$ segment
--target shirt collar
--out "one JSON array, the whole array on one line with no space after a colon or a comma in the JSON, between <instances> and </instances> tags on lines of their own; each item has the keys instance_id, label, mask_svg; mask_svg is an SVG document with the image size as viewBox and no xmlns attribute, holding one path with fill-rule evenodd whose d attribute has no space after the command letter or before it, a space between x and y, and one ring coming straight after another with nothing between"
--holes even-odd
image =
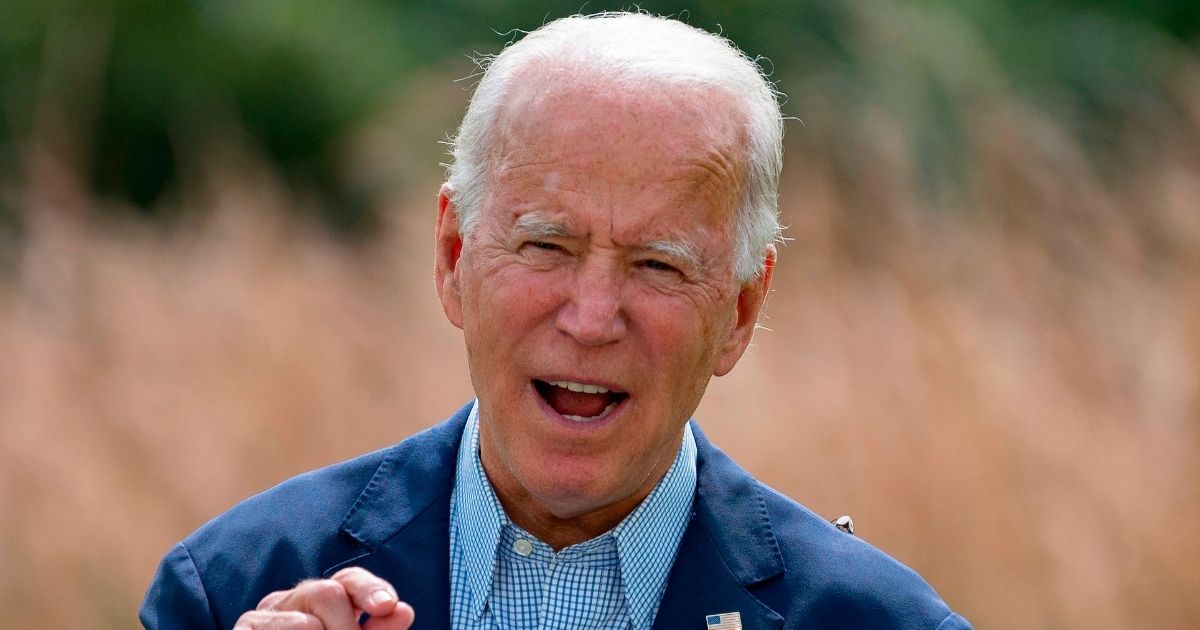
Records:
<instances>
[{"instance_id":1,"label":"shirt collar","mask_svg":"<svg viewBox=\"0 0 1200 630\"><path fill-rule=\"evenodd\" d=\"M625 599L633 628L648 628L656 612L680 542L689 519L696 486L696 445L689 422L684 428L682 443L670 468L643 502L611 531L601 536L612 536L616 541ZM477 400L468 417L458 455L455 480L452 527L456 527L462 548L466 582L471 594L470 614L475 619L481 614L491 592L502 528L511 524L483 470L479 448L479 406Z\"/></svg>"},{"instance_id":2,"label":"shirt collar","mask_svg":"<svg viewBox=\"0 0 1200 630\"><path fill-rule=\"evenodd\" d=\"M502 528L510 522L484 473L479 453L478 400L469 414L459 450L453 494L452 527L456 528L458 540L463 550L462 563L470 596L470 617L479 618L491 592L497 557L496 552Z\"/></svg>"},{"instance_id":3,"label":"shirt collar","mask_svg":"<svg viewBox=\"0 0 1200 630\"><path fill-rule=\"evenodd\" d=\"M633 628L649 628L659 603L680 542L689 520L696 486L696 446L689 422L685 427L681 446L671 467L643 502L611 531L616 540L626 601L629 607L629 613Z\"/></svg>"}]
</instances>

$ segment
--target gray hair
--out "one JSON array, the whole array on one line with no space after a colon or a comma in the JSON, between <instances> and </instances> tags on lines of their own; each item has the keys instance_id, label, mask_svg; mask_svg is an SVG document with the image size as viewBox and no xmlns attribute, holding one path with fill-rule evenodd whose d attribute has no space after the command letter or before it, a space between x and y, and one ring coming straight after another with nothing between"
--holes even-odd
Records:
<instances>
[{"instance_id":1,"label":"gray hair","mask_svg":"<svg viewBox=\"0 0 1200 630\"><path fill-rule=\"evenodd\" d=\"M490 149L499 113L512 88L512 78L530 63L561 64L565 60L617 80L651 82L719 89L739 100L745 114L747 138L746 168L736 215L736 251L733 270L742 282L761 274L764 248L781 237L777 203L779 176L782 164L782 120L776 91L757 64L724 38L673 20L641 13L616 12L561 18L539 28L493 57L480 60L482 76L451 146L452 163L448 167L447 182L452 190L463 235L470 234L486 197Z\"/></svg>"}]
</instances>

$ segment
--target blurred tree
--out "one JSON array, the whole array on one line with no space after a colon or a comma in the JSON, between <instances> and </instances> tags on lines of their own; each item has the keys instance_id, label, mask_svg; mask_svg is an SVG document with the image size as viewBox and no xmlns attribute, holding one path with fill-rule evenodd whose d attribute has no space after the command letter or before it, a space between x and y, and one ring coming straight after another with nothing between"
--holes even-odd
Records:
<instances>
[{"instance_id":1,"label":"blurred tree","mask_svg":"<svg viewBox=\"0 0 1200 630\"><path fill-rule=\"evenodd\" d=\"M424 68L473 51L490 52L546 21L566 14L628 8L628 3L513 0L344 0L335 4L318 0L6 0L0 10L0 172L0 242L15 232L13 191L19 186L25 149L43 129L43 110L58 108L77 155L71 160L95 192L151 216L179 206L168 201L178 189L181 164L193 158L204 138L234 125L260 146L295 190L311 193L327 223L348 232L372 225L372 192L357 189L338 157L339 144L395 90ZM787 111L802 118L817 98L836 116L822 125L832 134L856 134L864 119L882 113L905 124L923 188L934 194L963 177L963 139L962 108L1005 87L1065 122L1100 156L1112 146L1114 125L1152 110L1169 110L1170 54L1180 48L1195 50L1200 29L1200 2L1177 0L1056 0L979 0L857 4L843 0L749 0L733 3L704 0L641 3L647 12L674 15L699 27L719 31L765 59L760 63L795 96ZM100 81L76 80L98 67Z\"/></svg>"}]
</instances>

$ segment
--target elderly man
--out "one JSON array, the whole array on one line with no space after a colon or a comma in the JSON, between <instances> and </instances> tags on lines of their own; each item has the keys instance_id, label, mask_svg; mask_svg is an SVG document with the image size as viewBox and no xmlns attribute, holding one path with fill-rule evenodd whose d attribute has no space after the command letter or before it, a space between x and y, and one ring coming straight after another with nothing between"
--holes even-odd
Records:
<instances>
[{"instance_id":1,"label":"elderly man","mask_svg":"<svg viewBox=\"0 0 1200 630\"><path fill-rule=\"evenodd\" d=\"M463 331L477 400L438 426L385 450L294 479L243 503L194 533L166 555L141 611L147 627L328 628L408 628L455 628L874 628L968 628L915 573L753 479L707 441L691 418L711 378L731 371L750 342L772 279L778 228L775 198L781 159L781 118L774 92L755 65L723 39L670 20L635 13L556 20L509 47L490 64L472 99L454 146L454 163L438 197L435 282L446 317Z\"/></svg>"}]
</instances>

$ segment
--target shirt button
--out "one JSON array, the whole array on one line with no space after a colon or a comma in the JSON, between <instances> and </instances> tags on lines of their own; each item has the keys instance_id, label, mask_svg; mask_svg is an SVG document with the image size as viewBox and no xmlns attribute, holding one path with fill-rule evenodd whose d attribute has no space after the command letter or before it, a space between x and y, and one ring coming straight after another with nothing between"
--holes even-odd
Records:
<instances>
[{"instance_id":1,"label":"shirt button","mask_svg":"<svg viewBox=\"0 0 1200 630\"><path fill-rule=\"evenodd\" d=\"M530 541L523 539L517 539L513 544L513 548L520 556L528 556L532 553L533 547L532 543Z\"/></svg>"}]
</instances>

